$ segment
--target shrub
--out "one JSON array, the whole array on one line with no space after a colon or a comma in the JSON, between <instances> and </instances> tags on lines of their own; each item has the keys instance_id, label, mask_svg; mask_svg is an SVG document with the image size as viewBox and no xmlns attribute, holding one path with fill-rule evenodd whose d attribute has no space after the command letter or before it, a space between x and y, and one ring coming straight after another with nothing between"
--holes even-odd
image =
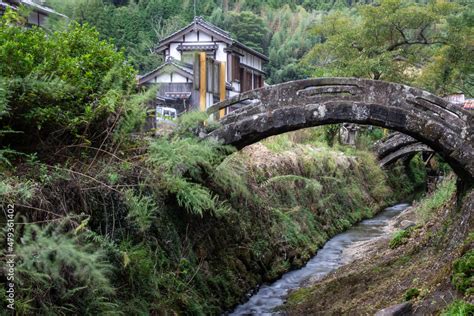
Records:
<instances>
[{"instance_id":1,"label":"shrub","mask_svg":"<svg viewBox=\"0 0 474 316\"><path fill-rule=\"evenodd\" d=\"M410 236L410 231L408 230L401 230L397 232L396 232L390 242L389 245L390 248L393 249L397 248L402 245L406 243L407 243L408 240Z\"/></svg>"},{"instance_id":2,"label":"shrub","mask_svg":"<svg viewBox=\"0 0 474 316\"><path fill-rule=\"evenodd\" d=\"M204 117L195 113L191 113L182 116L178 123L177 130L182 132L180 132L170 139L164 138L159 138L151 141L149 148L147 161L150 166L161 173L164 181L164 189L169 193L175 194L179 205L185 208L189 213L201 215L208 211L214 214L220 214L224 212L228 209L224 202L219 200L217 196L208 188L209 184L208 181L212 175L217 176L215 172L216 168L224 159L228 155L233 152L233 148L229 146L223 146L214 141L208 140L202 140L191 136L192 122L198 121Z\"/></svg>"},{"instance_id":3,"label":"shrub","mask_svg":"<svg viewBox=\"0 0 474 316\"><path fill-rule=\"evenodd\" d=\"M104 251L98 249L92 243L84 241L80 234L68 233L65 224L52 224L41 228L34 224L25 225L21 241L15 246L16 262L16 279L19 289L16 300L21 303L23 309L35 314L107 314L118 308L113 299L115 289L111 286L109 279L111 272L111 267L105 260L106 256Z\"/></svg>"},{"instance_id":4,"label":"shrub","mask_svg":"<svg viewBox=\"0 0 474 316\"><path fill-rule=\"evenodd\" d=\"M474 314L474 305L464 301L460 300L455 300L454 302L447 306L441 315L444 316L469 316Z\"/></svg>"},{"instance_id":5,"label":"shrub","mask_svg":"<svg viewBox=\"0 0 474 316\"><path fill-rule=\"evenodd\" d=\"M405 301L408 301L418 297L420 294L420 290L416 288L412 288L408 290L407 290L404 296Z\"/></svg>"},{"instance_id":6,"label":"shrub","mask_svg":"<svg viewBox=\"0 0 474 316\"><path fill-rule=\"evenodd\" d=\"M457 290L468 295L474 294L474 250L471 250L466 253L460 258L456 260L453 264L453 268L452 283Z\"/></svg>"},{"instance_id":7,"label":"shrub","mask_svg":"<svg viewBox=\"0 0 474 316\"><path fill-rule=\"evenodd\" d=\"M21 144L31 147L47 139L50 144L57 140L65 141L79 138L85 141L106 136L104 130L113 125L114 120L109 120L110 116L126 103L135 86L135 71L126 63L124 53L116 51L113 45L99 39L99 35L93 28L73 22L65 30L49 33L38 27L28 28L11 24L11 19L16 13L8 12L0 21L0 110L3 114L0 118L0 130L8 126L14 131L22 133L22 137L9 137L8 134L1 136L6 139L2 144L11 144L13 149Z\"/></svg>"},{"instance_id":8,"label":"shrub","mask_svg":"<svg viewBox=\"0 0 474 316\"><path fill-rule=\"evenodd\" d=\"M158 207L151 196L137 195L131 190L127 190L125 193L125 202L128 208L128 213L127 218L137 227L139 231L143 233L147 231L156 217L158 211Z\"/></svg>"}]
</instances>

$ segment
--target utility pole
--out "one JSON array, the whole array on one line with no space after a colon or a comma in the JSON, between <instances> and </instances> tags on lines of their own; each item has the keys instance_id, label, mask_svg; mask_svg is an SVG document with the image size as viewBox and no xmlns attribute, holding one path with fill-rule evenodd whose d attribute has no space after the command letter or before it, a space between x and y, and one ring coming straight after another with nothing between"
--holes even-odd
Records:
<instances>
[{"instance_id":1,"label":"utility pole","mask_svg":"<svg viewBox=\"0 0 474 316\"><path fill-rule=\"evenodd\" d=\"M196 1L198 0L194 0L194 17L196 17Z\"/></svg>"}]
</instances>

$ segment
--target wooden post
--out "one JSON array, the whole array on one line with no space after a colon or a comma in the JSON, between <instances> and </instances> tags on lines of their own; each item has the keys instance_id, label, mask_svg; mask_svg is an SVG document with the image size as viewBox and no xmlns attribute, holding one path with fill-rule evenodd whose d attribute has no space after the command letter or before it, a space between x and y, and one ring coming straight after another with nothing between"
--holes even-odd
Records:
<instances>
[{"instance_id":1,"label":"wooden post","mask_svg":"<svg viewBox=\"0 0 474 316\"><path fill-rule=\"evenodd\" d=\"M206 53L204 52L200 52L200 82L199 86L200 96L200 111L204 112L205 110L206 112L206 93L207 89L206 78Z\"/></svg>"},{"instance_id":2,"label":"wooden post","mask_svg":"<svg viewBox=\"0 0 474 316\"><path fill-rule=\"evenodd\" d=\"M220 101L224 101L226 97L226 64L225 62L221 62L220 67L220 81L219 85L220 91ZM221 119L225 114L225 109L221 109L220 111L219 109L219 119Z\"/></svg>"}]
</instances>

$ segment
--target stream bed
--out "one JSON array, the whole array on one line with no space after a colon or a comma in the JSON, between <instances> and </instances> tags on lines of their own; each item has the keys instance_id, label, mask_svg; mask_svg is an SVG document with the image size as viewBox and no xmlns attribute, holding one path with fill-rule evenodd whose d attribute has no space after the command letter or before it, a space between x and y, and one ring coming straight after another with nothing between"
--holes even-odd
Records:
<instances>
[{"instance_id":1,"label":"stream bed","mask_svg":"<svg viewBox=\"0 0 474 316\"><path fill-rule=\"evenodd\" d=\"M335 236L326 242L313 258L311 258L305 266L297 270L291 271L285 274L278 280L271 284L264 284L258 290L246 303L237 306L230 315L274 315L278 314L272 310L285 303L286 297L290 291L300 288L309 280L315 282L336 269L350 262L353 258L348 250L355 247L362 242L368 241L382 236L388 233L388 228L390 220L399 214L409 206L409 204L398 204L387 208L371 219L364 220L346 231Z\"/></svg>"}]
</instances>

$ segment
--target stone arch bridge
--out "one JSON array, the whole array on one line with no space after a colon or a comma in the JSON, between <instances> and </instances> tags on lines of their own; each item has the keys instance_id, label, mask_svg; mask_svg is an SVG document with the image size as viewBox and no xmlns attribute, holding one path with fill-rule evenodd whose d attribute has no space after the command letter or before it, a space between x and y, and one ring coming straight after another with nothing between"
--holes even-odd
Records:
<instances>
[{"instance_id":1,"label":"stone arch bridge","mask_svg":"<svg viewBox=\"0 0 474 316\"><path fill-rule=\"evenodd\" d=\"M221 118L221 126L207 136L223 143L233 145L239 149L270 136L309 127L346 122L378 126L398 131L411 136L439 153L450 165L466 185L471 186L474 181L474 126L472 114L428 92L404 85L380 81L349 78L320 78L294 81L250 91L216 104L207 110L209 114L216 113L221 109L239 104L243 105L237 110Z\"/></svg>"},{"instance_id":2,"label":"stone arch bridge","mask_svg":"<svg viewBox=\"0 0 474 316\"><path fill-rule=\"evenodd\" d=\"M412 137L402 133L394 132L387 137L377 142L374 147L375 152L379 161L380 166L385 167L390 165L401 159L409 161L416 153L423 152L432 154L434 151L428 146L420 142Z\"/></svg>"}]
</instances>

